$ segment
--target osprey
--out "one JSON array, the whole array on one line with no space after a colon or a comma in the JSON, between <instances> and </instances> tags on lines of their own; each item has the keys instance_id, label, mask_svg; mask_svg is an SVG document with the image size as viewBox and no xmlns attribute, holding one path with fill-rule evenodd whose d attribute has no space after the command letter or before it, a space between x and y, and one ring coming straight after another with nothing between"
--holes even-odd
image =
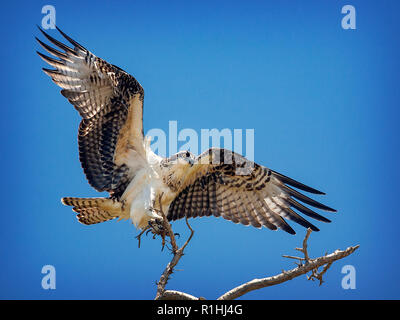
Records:
<instances>
[{"instance_id":1,"label":"osprey","mask_svg":"<svg viewBox=\"0 0 400 320\"><path fill-rule=\"evenodd\" d=\"M263 226L273 230L279 228L291 234L296 233L284 219L291 220L307 228L318 231L316 227L302 217L299 213L324 222L331 222L305 205L331 212L335 210L308 197L293 188L315 194L323 193L268 168L255 163L236 153L225 149L212 148L196 157L188 151L180 152L168 158L161 157L152 152L149 139L145 139L143 132L143 112L144 90L135 78L120 68L96 56L57 28L70 45L66 45L50 36L39 28L43 34L57 49L36 38L40 45L55 58L37 52L42 59L55 69L42 69L62 89L61 93L75 108L82 118L78 133L79 158L89 184L99 192L105 191L109 193L109 198L82 198L68 197L62 198L62 203L73 208L80 223L88 225L115 219L131 219L137 228L144 229L163 220L158 211L162 209L169 221L187 217L220 216L230 221L259 228Z\"/></svg>"}]
</instances>

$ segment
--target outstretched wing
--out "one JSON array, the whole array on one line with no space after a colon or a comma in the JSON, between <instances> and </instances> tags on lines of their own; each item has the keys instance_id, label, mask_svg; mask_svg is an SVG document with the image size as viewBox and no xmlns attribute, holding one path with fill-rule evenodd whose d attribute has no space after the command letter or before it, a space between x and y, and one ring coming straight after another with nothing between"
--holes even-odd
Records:
<instances>
[{"instance_id":1,"label":"outstretched wing","mask_svg":"<svg viewBox=\"0 0 400 320\"><path fill-rule=\"evenodd\" d=\"M36 38L39 43L45 50L58 59L53 58L37 52L41 58L55 69L42 68L46 74L50 76L55 83L62 88L61 93L72 104L82 117L78 132L79 155L82 166L89 183L98 191L107 191L113 196L118 197L122 194L135 172L134 166L139 166L143 158L143 127L142 120L144 91L136 79L121 69L97 57L57 28L62 35L73 47L68 46L50 36L39 28L43 34L57 49L50 46ZM134 150L133 156L129 149Z\"/></svg>"},{"instance_id":2,"label":"outstretched wing","mask_svg":"<svg viewBox=\"0 0 400 320\"><path fill-rule=\"evenodd\" d=\"M336 211L302 194L291 187L315 194L323 194L323 193L267 168L259 165L238 154L224 149L212 148L198 156L195 163L187 174L182 190L170 205L167 216L168 220L174 220L186 217L197 217L213 215L217 217L221 216L228 220L246 225L251 225L258 228L264 226L272 230L280 228L291 234L295 234L294 230L289 226L285 219L291 220L307 228L318 231L316 227L302 217L294 209L314 219L326 222L330 221L299 202L297 200L319 209L335 212Z\"/></svg>"}]
</instances>

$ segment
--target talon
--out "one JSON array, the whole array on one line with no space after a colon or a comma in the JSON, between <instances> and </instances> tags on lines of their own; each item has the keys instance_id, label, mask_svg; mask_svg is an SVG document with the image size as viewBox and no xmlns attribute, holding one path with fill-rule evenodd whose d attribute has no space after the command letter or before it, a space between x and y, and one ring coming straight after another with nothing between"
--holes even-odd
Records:
<instances>
[{"instance_id":1,"label":"talon","mask_svg":"<svg viewBox=\"0 0 400 320\"><path fill-rule=\"evenodd\" d=\"M165 229L162 223L161 219L153 219L155 220L150 220L148 223L151 229L150 229L153 234L157 235L161 235L165 234Z\"/></svg>"}]
</instances>

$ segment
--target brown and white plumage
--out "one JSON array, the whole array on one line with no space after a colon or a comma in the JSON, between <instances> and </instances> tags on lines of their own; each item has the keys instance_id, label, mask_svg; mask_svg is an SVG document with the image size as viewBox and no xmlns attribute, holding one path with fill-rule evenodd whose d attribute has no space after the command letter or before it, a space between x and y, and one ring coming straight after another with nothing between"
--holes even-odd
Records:
<instances>
[{"instance_id":1,"label":"brown and white plumage","mask_svg":"<svg viewBox=\"0 0 400 320\"><path fill-rule=\"evenodd\" d=\"M293 207L308 216L321 221L328 222L330 221L295 200L299 200L319 209L330 211L334 210L308 197L289 187L291 186L310 193L319 194L323 193L251 161L240 155L225 149L212 148L196 158L192 167L187 171L184 182L181 186L180 191L169 207L168 220L176 220L184 217L219 216L237 223L259 227L264 226L275 231L278 227L290 233L295 233L293 229L288 225L284 219L291 220L316 231L319 230L293 210Z\"/></svg>"},{"instance_id":2,"label":"brown and white plumage","mask_svg":"<svg viewBox=\"0 0 400 320\"><path fill-rule=\"evenodd\" d=\"M41 30L43 34L57 49L52 47L37 39L40 45L55 58L50 57L38 52L41 58L56 69L43 69L62 90L62 94L72 104L82 117L78 134L79 156L85 174L90 185L99 191L107 191L111 198L62 198L64 205L72 206L82 224L93 224L117 218L131 219L138 228L146 228L149 221L160 218L155 209L155 199L163 193L161 206L170 221L185 217L219 216L237 223L259 227L263 226L273 230L280 228L290 233L296 233L285 220L290 220L308 228L319 229L302 217L300 213L320 221L329 222L328 220L301 203L330 212L334 210L302 194L291 187L314 194L324 194L319 191L246 159L242 156L224 149L213 148L196 157L189 152L181 152L168 158L162 158L154 154L143 134L143 107L144 91L136 79L121 69L97 57L58 29L61 34L72 46L67 46L47 34Z\"/></svg>"},{"instance_id":3,"label":"brown and white plumage","mask_svg":"<svg viewBox=\"0 0 400 320\"><path fill-rule=\"evenodd\" d=\"M81 115L82 119L79 127L78 140L80 161L89 183L98 191L108 191L114 196L120 196L135 173L127 165L127 161L124 157L128 142L134 146L139 154L144 158L144 151L142 145L143 136L142 115L144 92L139 83L131 76L119 68L110 64L96 56L58 29L61 34L72 44L73 48L67 46L42 31L48 40L64 52L60 51L49 46L38 39L37 40L43 48L58 59L51 58L38 52L41 58L55 68L51 70L43 68L44 72L51 77L54 82L62 88L61 92ZM119 158L115 157L117 147ZM121 134L124 129L125 135Z\"/></svg>"}]
</instances>

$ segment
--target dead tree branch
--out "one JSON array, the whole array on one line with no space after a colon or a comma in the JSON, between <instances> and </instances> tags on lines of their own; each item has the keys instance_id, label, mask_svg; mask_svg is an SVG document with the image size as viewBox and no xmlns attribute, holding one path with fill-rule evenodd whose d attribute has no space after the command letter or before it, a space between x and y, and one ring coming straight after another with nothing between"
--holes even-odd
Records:
<instances>
[{"instance_id":1,"label":"dead tree branch","mask_svg":"<svg viewBox=\"0 0 400 320\"><path fill-rule=\"evenodd\" d=\"M245 283L230 290L219 297L218 300L232 300L242 296L247 293L252 291L282 283L305 274L309 280L319 280L319 286L323 283L323 276L334 262L348 256L358 249L359 245L353 246L343 250L337 250L332 253L311 260L308 253L308 247L307 242L312 230L308 229L301 248L294 248L304 254L304 257L300 257L285 255L282 257L293 259L298 261L296 268L288 271L283 271L279 274L273 276L260 279L255 279ZM193 235L193 231L186 219L186 223L191 231L191 235L184 245L179 249L173 245L174 255L173 259L167 266L158 283L156 299L163 300L194 300L205 299L201 297L199 298L183 292L172 290L165 290L165 286L171 273L183 254L183 249L186 247ZM174 236L170 225L167 221L170 236ZM310 276L307 276L308 272L312 272ZM323 267L322 271L317 270L321 267Z\"/></svg>"},{"instance_id":2,"label":"dead tree branch","mask_svg":"<svg viewBox=\"0 0 400 320\"><path fill-rule=\"evenodd\" d=\"M172 290L165 290L163 294L158 298L155 299L158 300L198 300L200 299L194 296L183 292Z\"/></svg>"},{"instance_id":3,"label":"dead tree branch","mask_svg":"<svg viewBox=\"0 0 400 320\"><path fill-rule=\"evenodd\" d=\"M157 291L156 295L155 300L159 300L167 298L171 298L175 297L174 300L178 300L175 298L179 297L178 291L170 291L166 292L165 288L170 276L174 271L175 266L176 266L183 255L184 254L184 250L192 238L194 233L194 232L189 223L186 216L186 223L191 233L189 237L182 247L178 248L175 237L175 235L172 229L171 225L168 221L162 209L161 202L161 195L159 199L160 209L159 213L161 214L163 226L166 233L170 239L171 245L172 246L171 250L173 254L173 257L166 267L157 284ZM185 299L179 299L181 300L186 300L193 296L188 294L180 293L180 296L184 295ZM165 238L163 236L163 247L165 243Z\"/></svg>"},{"instance_id":4,"label":"dead tree branch","mask_svg":"<svg viewBox=\"0 0 400 320\"><path fill-rule=\"evenodd\" d=\"M300 260L296 268L286 271L274 276L260 279L255 279L239 286L227 292L218 298L218 300L230 300L235 299L251 291L279 284L287 281L304 274L311 272L311 276L306 277L310 280L318 279L321 285L323 281L322 277L333 263L338 260L346 257L354 252L360 245L353 246L343 250L337 250L330 254L314 259L310 259L307 250L307 241L311 233L311 229L308 229L304 240L303 241L303 248L295 248L304 254L304 258L289 256L285 256L283 257ZM323 270L319 273L318 268L324 266Z\"/></svg>"}]
</instances>

